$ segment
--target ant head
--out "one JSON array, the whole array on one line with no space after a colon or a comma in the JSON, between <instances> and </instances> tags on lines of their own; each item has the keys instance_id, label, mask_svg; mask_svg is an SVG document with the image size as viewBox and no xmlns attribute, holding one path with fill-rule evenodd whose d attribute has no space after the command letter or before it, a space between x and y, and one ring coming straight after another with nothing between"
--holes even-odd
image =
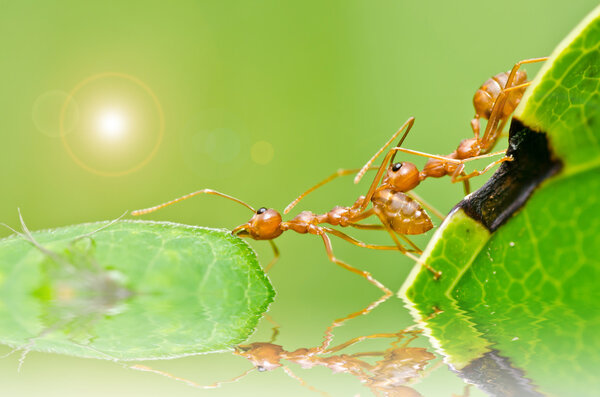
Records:
<instances>
[{"instance_id":1,"label":"ant head","mask_svg":"<svg viewBox=\"0 0 600 397\"><path fill-rule=\"evenodd\" d=\"M268 209L264 207L260 207L253 216L248 223L239 226L234 229L232 233L242 237L246 236L256 240L270 240L279 236L283 231L281 228L282 218L279 212L273 209Z\"/></svg>"},{"instance_id":2,"label":"ant head","mask_svg":"<svg viewBox=\"0 0 600 397\"><path fill-rule=\"evenodd\" d=\"M235 355L236 354L250 360L259 372L270 371L282 366L280 362L282 354L284 351L281 346L270 343L263 343L259 342L246 345L240 345L236 347Z\"/></svg>"},{"instance_id":3,"label":"ant head","mask_svg":"<svg viewBox=\"0 0 600 397\"><path fill-rule=\"evenodd\" d=\"M397 162L390 166L384 179L384 183L386 184L394 190L400 192L406 192L415 188L420 182L420 178L419 171L415 165L409 162Z\"/></svg>"}]
</instances>

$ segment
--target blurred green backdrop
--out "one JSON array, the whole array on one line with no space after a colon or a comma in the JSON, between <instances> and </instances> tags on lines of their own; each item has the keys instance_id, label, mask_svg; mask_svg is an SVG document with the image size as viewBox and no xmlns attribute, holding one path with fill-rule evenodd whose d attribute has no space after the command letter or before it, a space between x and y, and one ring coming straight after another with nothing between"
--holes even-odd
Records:
<instances>
[{"instance_id":1,"label":"blurred green backdrop","mask_svg":"<svg viewBox=\"0 0 600 397\"><path fill-rule=\"evenodd\" d=\"M197 1L165 2L0 1L0 46L2 50L0 104L2 201L0 220L15 227L20 207L31 230L118 217L124 211L150 206L207 186L246 200L252 205L281 209L301 192L340 167L360 167L409 116L416 116L416 125L405 146L434 153L450 153L462 138L470 137L471 97L480 84L492 75L509 69L516 60L548 55L559 41L596 5L596 1L415 2L401 1ZM31 353L19 374L15 355L0 361L0 383L3 396L44 395L48 396L107 395L156 396L160 395L253 396L304 395L311 393L280 371L251 375L237 383L202 392L168 379L128 370L115 363ZM318 238L289 234L278 240L283 257L269 275L278 294L269 314L281 325L279 343L289 350L319 345L326 325L378 298L378 291L366 282L330 263ZM146 217L229 229L249 219L245 208L214 197L201 197ZM395 292L410 269L411 262L397 253L362 250L334 240L335 255L367 270ZM251 365L243 359L224 353L151 364L205 384L233 377ZM394 297L372 313L337 331L336 342L373 332L394 332L413 323L400 301ZM321 189L299 207L323 212L335 205L350 205L366 188L366 181L356 187L348 177ZM335 395L370 394L350 375L331 376L328 369L305 371L292 368L310 383ZM445 179L426 183L417 192L445 213L461 198L462 188ZM462 381L441 367L415 387L426 396L449 396L462 391ZM265 264L272 256L268 243L251 242ZM271 326L264 322L250 341L267 341ZM384 234L368 233L356 234L372 242L389 243ZM423 248L430 234L416 240ZM60 138L61 113L65 139Z\"/></svg>"}]
</instances>

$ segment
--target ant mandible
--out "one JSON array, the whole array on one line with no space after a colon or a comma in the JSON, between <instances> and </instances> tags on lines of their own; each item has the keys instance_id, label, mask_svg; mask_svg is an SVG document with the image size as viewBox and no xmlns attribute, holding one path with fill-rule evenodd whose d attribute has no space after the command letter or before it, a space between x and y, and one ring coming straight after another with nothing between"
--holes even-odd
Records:
<instances>
[{"instance_id":1,"label":"ant mandible","mask_svg":"<svg viewBox=\"0 0 600 397\"><path fill-rule=\"evenodd\" d=\"M405 192L413 189L423 180L429 177L439 178L450 174L453 183L463 181L465 194L470 192L469 178L481 175L493 167L503 162L513 160L508 155L491 163L482 170L476 170L468 174L464 172L466 162L478 159L495 156L506 152L488 153L493 149L507 122L519 103L528 85L526 72L520 69L520 65L545 61L549 57L542 57L523 60L516 63L510 72L504 72L496 75L486 81L475 93L473 100L475 115L471 122L474 138L466 139L461 142L455 151L445 157L398 147L390 149L389 161L393 162L395 155L398 151L430 158L421 172L415 165L409 162L399 162L392 165L398 172L402 167L403 178L398 191ZM359 181L375 160L391 143L397 136L393 136L365 165L355 177L355 184ZM488 120L483 137L480 138L480 121L481 117Z\"/></svg>"}]
</instances>

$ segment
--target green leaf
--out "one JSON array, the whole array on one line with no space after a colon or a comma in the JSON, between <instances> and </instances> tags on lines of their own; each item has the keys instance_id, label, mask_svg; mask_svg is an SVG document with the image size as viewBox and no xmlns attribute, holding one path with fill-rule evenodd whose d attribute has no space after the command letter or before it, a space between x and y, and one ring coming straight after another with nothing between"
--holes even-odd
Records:
<instances>
[{"instance_id":1,"label":"green leaf","mask_svg":"<svg viewBox=\"0 0 600 397\"><path fill-rule=\"evenodd\" d=\"M504 164L486 185L458 205L436 233L421 260L443 273L437 281L420 266L415 267L400 292L418 320L426 322L426 330L449 364L463 376L492 395L594 395L600 388L600 312L598 305L600 298L600 261L597 250L600 245L600 169L600 8L596 8L559 46L533 82L517 111L511 127L509 149L516 161Z\"/></svg>"},{"instance_id":2,"label":"green leaf","mask_svg":"<svg viewBox=\"0 0 600 397\"><path fill-rule=\"evenodd\" d=\"M31 233L39 248L19 235L0 240L0 342L22 350L32 350L106 359L132 360L168 358L228 349L246 339L273 298L274 292L253 251L245 242L226 231L163 222L121 221L83 238L78 237L95 231L107 223L90 223Z\"/></svg>"}]
</instances>

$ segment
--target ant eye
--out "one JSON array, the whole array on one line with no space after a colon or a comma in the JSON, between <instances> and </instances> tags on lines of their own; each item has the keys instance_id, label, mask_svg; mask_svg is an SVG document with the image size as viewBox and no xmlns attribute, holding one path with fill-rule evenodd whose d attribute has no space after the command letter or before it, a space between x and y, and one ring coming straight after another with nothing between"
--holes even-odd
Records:
<instances>
[{"instance_id":1,"label":"ant eye","mask_svg":"<svg viewBox=\"0 0 600 397\"><path fill-rule=\"evenodd\" d=\"M258 366L256 367L259 372L264 372L267 370L262 366Z\"/></svg>"},{"instance_id":2,"label":"ant eye","mask_svg":"<svg viewBox=\"0 0 600 397\"><path fill-rule=\"evenodd\" d=\"M258 209L256 213L259 214L261 214L267 211L267 208L263 207L259 208L261 209Z\"/></svg>"},{"instance_id":3,"label":"ant eye","mask_svg":"<svg viewBox=\"0 0 600 397\"><path fill-rule=\"evenodd\" d=\"M393 164L392 169L392 171L396 172L397 171L402 167L402 163L398 162L398 163Z\"/></svg>"}]
</instances>

